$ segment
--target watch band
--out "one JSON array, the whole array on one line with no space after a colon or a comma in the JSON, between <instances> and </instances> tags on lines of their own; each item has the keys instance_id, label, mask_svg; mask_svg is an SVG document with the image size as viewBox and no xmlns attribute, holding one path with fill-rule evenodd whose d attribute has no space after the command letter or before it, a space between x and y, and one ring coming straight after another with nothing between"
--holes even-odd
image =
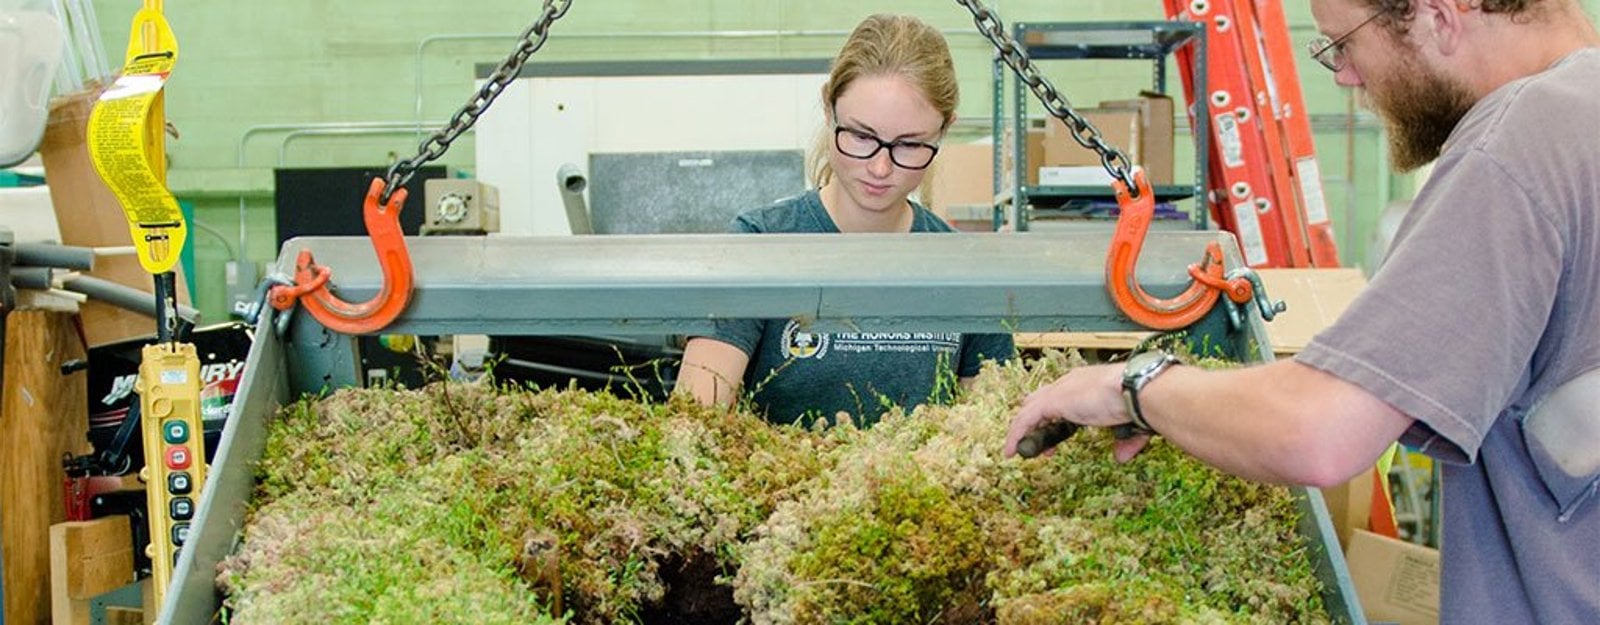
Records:
<instances>
[{"instance_id":1,"label":"watch band","mask_svg":"<svg viewBox=\"0 0 1600 625\"><path fill-rule=\"evenodd\" d=\"M1137 390L1126 390L1125 395L1129 410L1128 410L1133 426L1138 433L1151 434L1156 434L1155 430L1151 427L1144 417L1138 399L1138 394Z\"/></svg>"},{"instance_id":2,"label":"watch band","mask_svg":"<svg viewBox=\"0 0 1600 625\"><path fill-rule=\"evenodd\" d=\"M1150 426L1143 413L1139 398L1140 391L1159 374L1180 361L1175 356L1162 352L1147 352L1134 356L1125 367L1123 375L1122 390L1125 406L1134 427L1142 433L1153 434L1157 432Z\"/></svg>"}]
</instances>

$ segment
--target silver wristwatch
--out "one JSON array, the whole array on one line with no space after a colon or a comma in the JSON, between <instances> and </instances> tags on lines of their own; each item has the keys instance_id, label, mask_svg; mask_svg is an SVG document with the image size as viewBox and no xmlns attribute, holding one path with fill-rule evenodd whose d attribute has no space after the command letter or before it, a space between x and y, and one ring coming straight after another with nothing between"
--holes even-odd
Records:
<instances>
[{"instance_id":1,"label":"silver wristwatch","mask_svg":"<svg viewBox=\"0 0 1600 625\"><path fill-rule=\"evenodd\" d=\"M1149 434L1155 433L1143 416L1139 400L1139 392L1158 375L1180 361L1175 356L1159 351L1139 353L1128 361L1123 371L1122 394L1126 408L1135 428Z\"/></svg>"}]
</instances>

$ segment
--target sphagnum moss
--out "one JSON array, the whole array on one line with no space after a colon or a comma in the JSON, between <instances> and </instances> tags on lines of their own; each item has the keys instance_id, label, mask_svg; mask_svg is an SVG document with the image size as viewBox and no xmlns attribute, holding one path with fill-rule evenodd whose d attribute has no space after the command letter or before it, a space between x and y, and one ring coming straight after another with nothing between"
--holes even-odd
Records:
<instances>
[{"instance_id":1,"label":"sphagnum moss","mask_svg":"<svg viewBox=\"0 0 1600 625\"><path fill-rule=\"evenodd\" d=\"M936 623L1325 623L1318 586L1295 526L1295 507L1287 490L1238 481L1198 464L1159 439L1131 465L1112 464L1103 433L1084 431L1046 460L999 459L998 450L1017 398L1081 361L1055 353L1037 363L990 367L954 406L925 406L910 415L892 412L870 430L846 425L822 432L772 426L744 412L701 407L680 399L649 405L581 391L529 391L486 384L438 384L416 391L348 390L286 408L273 422L245 541L219 574L232 623L502 623L573 622Z\"/></svg>"}]
</instances>

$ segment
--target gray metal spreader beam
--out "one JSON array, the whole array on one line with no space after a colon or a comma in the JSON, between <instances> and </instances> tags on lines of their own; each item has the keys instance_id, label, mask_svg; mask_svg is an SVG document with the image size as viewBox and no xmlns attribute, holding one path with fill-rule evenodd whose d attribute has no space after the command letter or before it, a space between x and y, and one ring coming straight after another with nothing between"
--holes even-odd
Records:
<instances>
[{"instance_id":1,"label":"gray metal spreader beam","mask_svg":"<svg viewBox=\"0 0 1600 625\"><path fill-rule=\"evenodd\" d=\"M1113 307L1103 285L1109 233L981 234L960 235L701 235L558 237L438 237L409 239L417 286L411 306L386 332L422 334L680 334L709 330L713 318L795 318L812 321L818 331L898 330L987 331L1098 331L1137 329ZM318 263L334 268L332 280L345 300L362 301L378 290L382 277L370 245L360 238L308 237L287 242L277 270L292 275L295 249L312 249ZM1231 236L1212 232L1152 233L1141 259L1140 277L1152 293L1170 295L1188 285L1187 265L1198 261L1207 242L1222 240L1232 267L1240 262Z\"/></svg>"},{"instance_id":2,"label":"gray metal spreader beam","mask_svg":"<svg viewBox=\"0 0 1600 625\"><path fill-rule=\"evenodd\" d=\"M787 318L803 320L819 331L940 331L979 332L1140 330L1116 309L1105 290L1105 255L1111 233L1002 234L644 235L565 237L429 237L408 239L416 283L409 308L385 333L428 335L483 334L496 335L689 335L711 331L714 319ZM332 333L306 314L296 312L287 348L292 392L296 394L361 384L355 340ZM379 291L383 276L371 246L364 238L307 236L286 242L276 270L290 276L299 249L310 249L318 263L333 267L332 282L346 301L363 301ZM1207 243L1222 241L1228 267L1242 265L1232 235L1218 232L1158 232L1148 238L1139 266L1141 282L1156 295L1172 295L1188 287L1187 266L1199 260ZM1228 326L1220 309L1192 330L1197 341L1245 359L1265 331L1242 332Z\"/></svg>"}]
</instances>

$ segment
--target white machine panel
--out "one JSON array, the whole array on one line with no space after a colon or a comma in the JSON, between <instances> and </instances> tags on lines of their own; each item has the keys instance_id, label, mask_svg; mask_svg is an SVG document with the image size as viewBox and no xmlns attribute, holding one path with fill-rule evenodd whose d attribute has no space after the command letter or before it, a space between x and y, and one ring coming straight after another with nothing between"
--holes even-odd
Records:
<instances>
[{"instance_id":1,"label":"white machine panel","mask_svg":"<svg viewBox=\"0 0 1600 625\"><path fill-rule=\"evenodd\" d=\"M590 153L810 149L824 121L819 96L827 75L827 60L777 61L701 61L529 64L476 126L476 178L500 188L502 233L540 235L570 234L556 180L557 169L568 162L587 172Z\"/></svg>"}]
</instances>

